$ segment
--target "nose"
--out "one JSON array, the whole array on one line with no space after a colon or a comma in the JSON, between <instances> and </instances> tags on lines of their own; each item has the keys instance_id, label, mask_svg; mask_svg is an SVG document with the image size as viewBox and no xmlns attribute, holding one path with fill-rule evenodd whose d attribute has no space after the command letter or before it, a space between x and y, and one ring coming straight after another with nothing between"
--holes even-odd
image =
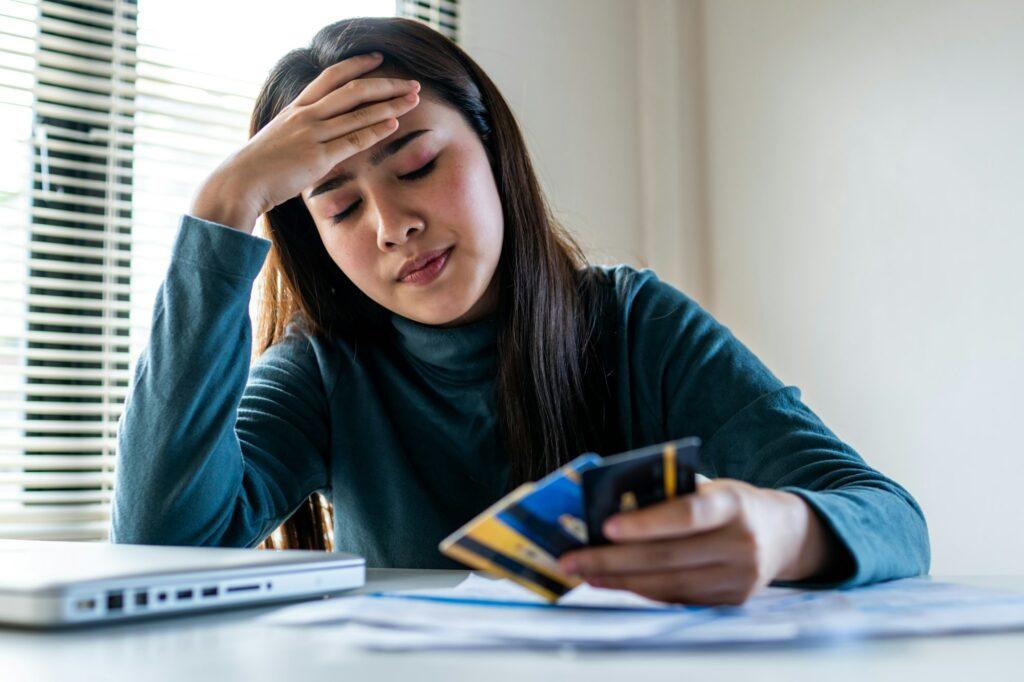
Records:
<instances>
[{"instance_id":1,"label":"nose","mask_svg":"<svg viewBox=\"0 0 1024 682\"><path fill-rule=\"evenodd\" d=\"M416 232L423 228L413 217L398 208L389 208L378 203L377 216L377 243L380 250L389 251L406 242Z\"/></svg>"},{"instance_id":2,"label":"nose","mask_svg":"<svg viewBox=\"0 0 1024 682\"><path fill-rule=\"evenodd\" d=\"M413 233L422 229L411 225L405 227L392 230L382 229L378 230L378 245L381 250L386 251L390 250L397 246L406 242Z\"/></svg>"}]
</instances>

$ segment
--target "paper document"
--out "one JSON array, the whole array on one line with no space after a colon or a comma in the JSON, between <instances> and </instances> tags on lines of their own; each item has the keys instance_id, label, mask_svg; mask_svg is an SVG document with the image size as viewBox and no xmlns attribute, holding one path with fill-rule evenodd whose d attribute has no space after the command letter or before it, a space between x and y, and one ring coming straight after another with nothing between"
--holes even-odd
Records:
<instances>
[{"instance_id":1,"label":"paper document","mask_svg":"<svg viewBox=\"0 0 1024 682\"><path fill-rule=\"evenodd\" d=\"M805 590L768 586L742 606L688 606L652 601L629 592L581 585L553 605L509 580L495 580L474 573L454 588L386 592L340 597L283 607L261 617L266 622L284 626L338 627L345 641L367 648L396 650L411 649L516 647L653 648L939 634L1024 628L1024 594L911 578L846 590Z\"/></svg>"}]
</instances>

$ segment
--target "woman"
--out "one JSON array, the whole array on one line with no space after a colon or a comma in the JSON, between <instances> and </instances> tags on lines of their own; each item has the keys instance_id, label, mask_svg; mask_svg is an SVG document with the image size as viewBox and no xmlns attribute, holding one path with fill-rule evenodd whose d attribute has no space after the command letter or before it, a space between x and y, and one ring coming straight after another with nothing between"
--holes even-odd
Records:
<instances>
[{"instance_id":1,"label":"woman","mask_svg":"<svg viewBox=\"0 0 1024 682\"><path fill-rule=\"evenodd\" d=\"M704 439L702 473L712 478L694 494L621 515L608 523L613 545L563 555L562 567L598 585L632 590L657 599L694 603L741 603L765 584L853 585L927 572L930 545L922 512L907 491L866 464L724 327L690 299L646 269L588 265L575 241L551 218L514 117L493 83L467 55L443 36L412 20L360 18L333 23L277 63L257 99L248 143L209 175L181 220L167 276L157 299L151 341L138 362L121 424L111 539L121 542L256 546L318 490L333 502L335 547L365 556L369 566L456 567L436 549L440 540L523 480L535 479L586 450L607 454L688 435ZM247 315L251 285L269 253L255 362L249 369L251 338ZM270 240L250 234L263 214Z\"/></svg>"}]
</instances>

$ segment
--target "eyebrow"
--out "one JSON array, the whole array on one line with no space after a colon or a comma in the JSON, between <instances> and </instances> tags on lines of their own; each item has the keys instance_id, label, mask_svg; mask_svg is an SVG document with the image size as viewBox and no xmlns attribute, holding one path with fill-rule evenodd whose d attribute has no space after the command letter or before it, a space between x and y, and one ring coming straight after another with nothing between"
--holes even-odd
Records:
<instances>
[{"instance_id":1,"label":"eyebrow","mask_svg":"<svg viewBox=\"0 0 1024 682\"><path fill-rule=\"evenodd\" d=\"M387 143L378 151L371 155L370 162L372 166L378 166L385 160L396 153L419 136L433 129L419 129ZM334 190L354 179L353 174L346 172L342 172L327 180L314 188L310 194L309 200L320 194Z\"/></svg>"}]
</instances>

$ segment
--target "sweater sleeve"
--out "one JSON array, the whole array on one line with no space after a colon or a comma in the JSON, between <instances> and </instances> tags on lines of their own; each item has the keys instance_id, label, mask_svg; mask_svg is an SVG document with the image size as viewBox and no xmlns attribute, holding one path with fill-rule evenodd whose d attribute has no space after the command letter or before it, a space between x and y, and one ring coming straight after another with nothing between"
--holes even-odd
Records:
<instances>
[{"instance_id":1,"label":"sweater sleeve","mask_svg":"<svg viewBox=\"0 0 1024 682\"><path fill-rule=\"evenodd\" d=\"M817 515L842 551L836 572L802 581L777 581L773 584L806 587L847 587L927 573L930 562L930 544L923 512L907 490L869 465L854 449L840 440L802 400L799 388L784 385L745 345L690 298L646 269L619 274L631 278L632 301L627 323L633 345L631 362L640 384L646 385L638 399L648 405L657 405L650 418L661 422L653 430L670 439L695 435L702 439L702 468L712 476L734 478L759 486L789 491L801 497Z\"/></svg>"},{"instance_id":2,"label":"sweater sleeve","mask_svg":"<svg viewBox=\"0 0 1024 682\"><path fill-rule=\"evenodd\" d=\"M301 334L290 334L266 351L250 369L252 335L248 311L252 286L269 250L271 241L186 214L181 218L168 269L155 301L151 337L136 363L132 382L118 426L118 454L111 520L111 541L123 543L252 547L260 543L313 492L327 489L326 456L329 438L325 389L309 340Z\"/></svg>"}]
</instances>

